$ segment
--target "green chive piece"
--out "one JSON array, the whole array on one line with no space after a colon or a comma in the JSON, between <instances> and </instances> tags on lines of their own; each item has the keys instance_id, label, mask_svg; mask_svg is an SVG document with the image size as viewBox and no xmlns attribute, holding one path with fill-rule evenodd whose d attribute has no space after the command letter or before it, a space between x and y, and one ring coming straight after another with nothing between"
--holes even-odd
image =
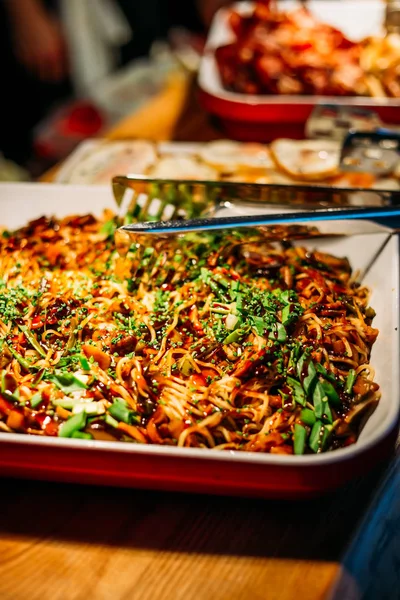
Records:
<instances>
[{"instance_id":1,"label":"green chive piece","mask_svg":"<svg viewBox=\"0 0 400 600\"><path fill-rule=\"evenodd\" d=\"M272 330L269 335L269 339L275 340L281 343L287 340L287 336L286 330L283 324L279 323L274 323L272 329Z\"/></svg>"},{"instance_id":2,"label":"green chive piece","mask_svg":"<svg viewBox=\"0 0 400 600\"><path fill-rule=\"evenodd\" d=\"M338 382L334 374L329 372L324 366L319 363L316 363L316 369L318 373L322 375L325 379L327 379L333 383L338 384Z\"/></svg>"},{"instance_id":3,"label":"green chive piece","mask_svg":"<svg viewBox=\"0 0 400 600\"><path fill-rule=\"evenodd\" d=\"M87 389L87 385L74 375L71 373L57 373L48 377L48 380L52 382L61 390L67 395L70 393L77 391L81 391L83 389Z\"/></svg>"},{"instance_id":4,"label":"green chive piece","mask_svg":"<svg viewBox=\"0 0 400 600\"><path fill-rule=\"evenodd\" d=\"M106 414L105 419L106 424L114 428L118 428L118 421L108 414Z\"/></svg>"},{"instance_id":5,"label":"green chive piece","mask_svg":"<svg viewBox=\"0 0 400 600\"><path fill-rule=\"evenodd\" d=\"M79 357L79 361L83 370L86 371L90 371L90 365L86 357L81 355Z\"/></svg>"},{"instance_id":6,"label":"green chive piece","mask_svg":"<svg viewBox=\"0 0 400 600\"><path fill-rule=\"evenodd\" d=\"M353 386L355 382L357 377L356 372L354 369L350 369L347 376L345 385L345 389L346 393L350 395L352 392Z\"/></svg>"},{"instance_id":7,"label":"green chive piece","mask_svg":"<svg viewBox=\"0 0 400 600\"><path fill-rule=\"evenodd\" d=\"M133 422L138 423L138 419L136 414L133 410L129 409L127 403L122 399L116 399L112 405L108 410L112 417L113 417L118 421L122 421L128 424L132 424Z\"/></svg>"},{"instance_id":8,"label":"green chive piece","mask_svg":"<svg viewBox=\"0 0 400 600\"><path fill-rule=\"evenodd\" d=\"M306 404L306 397L303 389L300 383L296 380L289 376L288 375L287 380L288 385L292 388L294 396L296 402L303 406L307 405Z\"/></svg>"},{"instance_id":9,"label":"green chive piece","mask_svg":"<svg viewBox=\"0 0 400 600\"><path fill-rule=\"evenodd\" d=\"M10 344L6 343L6 345L8 349L12 355L19 363L22 367L29 371L31 367L30 363L25 359L16 351L14 349Z\"/></svg>"},{"instance_id":10,"label":"green chive piece","mask_svg":"<svg viewBox=\"0 0 400 600\"><path fill-rule=\"evenodd\" d=\"M294 452L296 455L300 455L304 454L307 432L305 428L300 424L296 423L294 427Z\"/></svg>"},{"instance_id":11,"label":"green chive piece","mask_svg":"<svg viewBox=\"0 0 400 600\"><path fill-rule=\"evenodd\" d=\"M235 299L239 293L240 287L240 281L231 281L231 288L230 292L232 299Z\"/></svg>"},{"instance_id":12,"label":"green chive piece","mask_svg":"<svg viewBox=\"0 0 400 600\"><path fill-rule=\"evenodd\" d=\"M324 381L321 384L324 390L324 392L330 402L335 406L340 406L341 403L339 395L334 387L330 382Z\"/></svg>"},{"instance_id":13,"label":"green chive piece","mask_svg":"<svg viewBox=\"0 0 400 600\"><path fill-rule=\"evenodd\" d=\"M321 451L322 443L322 437L324 434L324 426L321 421L317 420L313 426L311 432L309 439L309 445L313 452L317 453Z\"/></svg>"},{"instance_id":14,"label":"green chive piece","mask_svg":"<svg viewBox=\"0 0 400 600\"><path fill-rule=\"evenodd\" d=\"M317 382L315 386L312 398L313 400L314 408L315 412L315 416L319 419L323 416L324 412L324 404L327 400L327 397L325 393L321 383Z\"/></svg>"},{"instance_id":15,"label":"green chive piece","mask_svg":"<svg viewBox=\"0 0 400 600\"><path fill-rule=\"evenodd\" d=\"M289 324L292 320L294 315L293 315L289 304L282 309L282 317L281 315L282 324L285 326Z\"/></svg>"},{"instance_id":16,"label":"green chive piece","mask_svg":"<svg viewBox=\"0 0 400 600\"><path fill-rule=\"evenodd\" d=\"M66 398L56 399L52 399L51 401L54 406L59 406L63 408L68 410L72 410L75 405L78 401L71 398L65 397Z\"/></svg>"},{"instance_id":17,"label":"green chive piece","mask_svg":"<svg viewBox=\"0 0 400 600\"><path fill-rule=\"evenodd\" d=\"M41 392L38 392L31 397L29 402L32 409L34 409L38 407L42 402L43 401Z\"/></svg>"},{"instance_id":18,"label":"green chive piece","mask_svg":"<svg viewBox=\"0 0 400 600\"><path fill-rule=\"evenodd\" d=\"M295 346L292 349L290 353L289 361L288 366L291 367L295 367L298 361L299 353L301 349L301 347L300 343L296 342Z\"/></svg>"},{"instance_id":19,"label":"green chive piece","mask_svg":"<svg viewBox=\"0 0 400 600\"><path fill-rule=\"evenodd\" d=\"M266 326L266 324L263 318L258 316L251 316L251 319L258 334L258 335L263 336L265 332Z\"/></svg>"},{"instance_id":20,"label":"green chive piece","mask_svg":"<svg viewBox=\"0 0 400 600\"><path fill-rule=\"evenodd\" d=\"M86 422L87 416L85 412L81 412L71 417L66 421L62 424L59 430L59 437L70 438L74 432L81 430L86 426Z\"/></svg>"},{"instance_id":21,"label":"green chive piece","mask_svg":"<svg viewBox=\"0 0 400 600\"><path fill-rule=\"evenodd\" d=\"M76 431L69 437L77 439L81 439L92 440L93 438L93 436L89 433L78 431Z\"/></svg>"},{"instance_id":22,"label":"green chive piece","mask_svg":"<svg viewBox=\"0 0 400 600\"><path fill-rule=\"evenodd\" d=\"M23 332L26 338L30 344L38 353L38 354L44 358L47 356L47 352L41 346L36 338L29 330L26 326L18 325L19 329Z\"/></svg>"},{"instance_id":23,"label":"green chive piece","mask_svg":"<svg viewBox=\"0 0 400 600\"><path fill-rule=\"evenodd\" d=\"M284 304L289 304L290 302L290 290L285 290L280 294L280 298L281 302L286 303Z\"/></svg>"},{"instance_id":24,"label":"green chive piece","mask_svg":"<svg viewBox=\"0 0 400 600\"><path fill-rule=\"evenodd\" d=\"M306 408L302 410L301 409L300 418L301 420L304 424L312 427L315 424L316 420L315 412L310 409Z\"/></svg>"},{"instance_id":25,"label":"green chive piece","mask_svg":"<svg viewBox=\"0 0 400 600\"><path fill-rule=\"evenodd\" d=\"M248 332L247 329L237 329L233 331L224 339L223 344L227 345L228 344L232 343L237 342Z\"/></svg>"},{"instance_id":26,"label":"green chive piece","mask_svg":"<svg viewBox=\"0 0 400 600\"><path fill-rule=\"evenodd\" d=\"M307 394L310 396L312 395L315 384L316 384L317 376L316 370L313 362L311 360L308 364L308 373L306 377L304 378L303 382L303 386Z\"/></svg>"},{"instance_id":27,"label":"green chive piece","mask_svg":"<svg viewBox=\"0 0 400 600\"><path fill-rule=\"evenodd\" d=\"M323 413L322 417L324 421L326 421L330 424L332 424L333 420L333 417L331 409L328 401L325 401L323 404Z\"/></svg>"},{"instance_id":28,"label":"green chive piece","mask_svg":"<svg viewBox=\"0 0 400 600\"><path fill-rule=\"evenodd\" d=\"M304 362L305 362L306 358L306 354L304 352L299 359L298 359L296 367L298 377L300 380L302 379Z\"/></svg>"},{"instance_id":29,"label":"green chive piece","mask_svg":"<svg viewBox=\"0 0 400 600\"><path fill-rule=\"evenodd\" d=\"M325 450L328 444L329 440L330 437L333 430L333 426L330 424L325 424L324 429L324 430L321 441L321 450Z\"/></svg>"}]
</instances>

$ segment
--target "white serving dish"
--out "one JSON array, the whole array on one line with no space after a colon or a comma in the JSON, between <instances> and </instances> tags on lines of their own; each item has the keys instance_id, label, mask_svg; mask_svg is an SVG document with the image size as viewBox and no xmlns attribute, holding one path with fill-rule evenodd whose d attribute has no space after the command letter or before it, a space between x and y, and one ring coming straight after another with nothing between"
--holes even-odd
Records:
<instances>
[{"instance_id":1,"label":"white serving dish","mask_svg":"<svg viewBox=\"0 0 400 600\"><path fill-rule=\"evenodd\" d=\"M365 269L366 264L381 250L379 255L365 277L365 283L372 289L371 304L377 312L374 324L381 332L373 348L371 362L376 371L376 380L381 387L382 398L355 445L329 453L309 456L286 456L205 450L54 438L41 438L19 434L0 433L0 474L56 480L121 485L152 488L273 497L301 497L313 495L336 487L351 477L366 470L389 451L396 430L399 408L399 255L397 236L390 236L387 229L367 223L370 233L359 234L364 224L344 221L342 225L355 235L339 239L314 240L309 246L323 246L324 250L349 257L353 268ZM83 187L43 184L0 184L0 224L13 229L45 214L63 217L68 214L101 213L104 208L113 208L114 204L110 189L103 187ZM329 231L336 224L326 222L321 224L323 231ZM237 211L248 209L237 207Z\"/></svg>"}]
</instances>

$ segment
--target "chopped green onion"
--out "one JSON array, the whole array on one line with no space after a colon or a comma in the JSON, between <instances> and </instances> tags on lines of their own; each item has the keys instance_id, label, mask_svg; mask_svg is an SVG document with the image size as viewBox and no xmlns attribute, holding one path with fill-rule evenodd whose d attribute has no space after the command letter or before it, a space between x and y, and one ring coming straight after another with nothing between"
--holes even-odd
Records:
<instances>
[{"instance_id":1,"label":"chopped green onion","mask_svg":"<svg viewBox=\"0 0 400 600\"><path fill-rule=\"evenodd\" d=\"M290 305L286 305L282 310L282 317L281 315L282 324L286 326L286 325L290 324L293 319L296 315L295 314L291 309Z\"/></svg>"},{"instance_id":2,"label":"chopped green onion","mask_svg":"<svg viewBox=\"0 0 400 600\"><path fill-rule=\"evenodd\" d=\"M19 354L11 345L6 342L6 345L8 349L12 355L19 363L22 367L29 371L31 367L30 363Z\"/></svg>"},{"instance_id":3,"label":"chopped green onion","mask_svg":"<svg viewBox=\"0 0 400 600\"><path fill-rule=\"evenodd\" d=\"M29 402L32 409L34 409L38 407L42 402L43 401L42 394L41 392L38 392L31 397Z\"/></svg>"},{"instance_id":4,"label":"chopped green onion","mask_svg":"<svg viewBox=\"0 0 400 600\"><path fill-rule=\"evenodd\" d=\"M296 342L295 346L292 349L290 353L289 361L288 366L291 367L295 367L297 363L298 359L298 357L301 347L300 343Z\"/></svg>"},{"instance_id":5,"label":"chopped green onion","mask_svg":"<svg viewBox=\"0 0 400 600\"><path fill-rule=\"evenodd\" d=\"M72 410L75 415L81 412L85 412L88 415L99 415L105 412L103 405L94 401L90 402L81 402L77 401L74 405Z\"/></svg>"},{"instance_id":6,"label":"chopped green onion","mask_svg":"<svg viewBox=\"0 0 400 600\"><path fill-rule=\"evenodd\" d=\"M312 395L315 384L317 379L317 375L315 367L313 362L311 360L308 364L308 373L306 377L304 378L303 382L303 386L307 394L310 396Z\"/></svg>"},{"instance_id":7,"label":"chopped green onion","mask_svg":"<svg viewBox=\"0 0 400 600\"><path fill-rule=\"evenodd\" d=\"M327 400L327 397L325 393L321 383L317 382L315 386L312 398L313 400L315 415L317 418L321 418L324 413L324 404Z\"/></svg>"},{"instance_id":8,"label":"chopped green onion","mask_svg":"<svg viewBox=\"0 0 400 600\"><path fill-rule=\"evenodd\" d=\"M251 319L258 334L258 335L263 336L265 332L265 330L267 326L263 318L258 316L253 315L255 316L251 316Z\"/></svg>"},{"instance_id":9,"label":"chopped green onion","mask_svg":"<svg viewBox=\"0 0 400 600\"><path fill-rule=\"evenodd\" d=\"M133 410L129 409L127 404L124 400L120 398L121 399L116 399L109 409L109 413L118 421L122 421L128 424L132 424L133 422L137 423L139 422L136 414Z\"/></svg>"},{"instance_id":10,"label":"chopped green onion","mask_svg":"<svg viewBox=\"0 0 400 600\"><path fill-rule=\"evenodd\" d=\"M287 340L287 335L285 327L280 323L277 323L273 324L272 330L269 335L269 339L275 340L279 342L283 342Z\"/></svg>"},{"instance_id":11,"label":"chopped green onion","mask_svg":"<svg viewBox=\"0 0 400 600\"><path fill-rule=\"evenodd\" d=\"M240 281L231 281L231 291L230 289L231 296L234 300L239 293L240 287Z\"/></svg>"},{"instance_id":12,"label":"chopped green onion","mask_svg":"<svg viewBox=\"0 0 400 600\"><path fill-rule=\"evenodd\" d=\"M315 412L310 409L306 408L302 410L301 409L300 418L301 420L304 424L312 427L315 424L316 420Z\"/></svg>"},{"instance_id":13,"label":"chopped green onion","mask_svg":"<svg viewBox=\"0 0 400 600\"><path fill-rule=\"evenodd\" d=\"M228 344L238 342L242 337L248 333L248 329L237 329L233 331L224 339L223 344L228 345Z\"/></svg>"},{"instance_id":14,"label":"chopped green onion","mask_svg":"<svg viewBox=\"0 0 400 600\"><path fill-rule=\"evenodd\" d=\"M220 275L218 274L216 274L212 276L213 280L215 281L222 286L227 289L230 288L230 282Z\"/></svg>"},{"instance_id":15,"label":"chopped green onion","mask_svg":"<svg viewBox=\"0 0 400 600\"><path fill-rule=\"evenodd\" d=\"M306 358L306 354L304 353L303 353L297 362L296 369L298 377L300 380L302 379L304 362L305 362Z\"/></svg>"},{"instance_id":16,"label":"chopped green onion","mask_svg":"<svg viewBox=\"0 0 400 600\"><path fill-rule=\"evenodd\" d=\"M292 377L288 376L287 381L288 385L292 388L294 395L295 401L299 403L300 405L305 406L306 404L306 399L304 391L300 383Z\"/></svg>"},{"instance_id":17,"label":"chopped green onion","mask_svg":"<svg viewBox=\"0 0 400 600\"><path fill-rule=\"evenodd\" d=\"M347 376L345 385L345 389L346 393L350 395L352 392L353 386L357 378L357 375L355 370L354 369L350 369Z\"/></svg>"},{"instance_id":18,"label":"chopped green onion","mask_svg":"<svg viewBox=\"0 0 400 600\"><path fill-rule=\"evenodd\" d=\"M86 357L82 355L79 356L79 361L83 370L86 371L90 371L90 365Z\"/></svg>"},{"instance_id":19,"label":"chopped green onion","mask_svg":"<svg viewBox=\"0 0 400 600\"><path fill-rule=\"evenodd\" d=\"M290 302L290 290L284 290L280 295L280 299L282 303L289 304Z\"/></svg>"},{"instance_id":20,"label":"chopped green onion","mask_svg":"<svg viewBox=\"0 0 400 600\"><path fill-rule=\"evenodd\" d=\"M319 363L316 363L316 369L318 373L322 375L325 379L327 379L332 382L338 384L338 382L334 374L328 371L324 366Z\"/></svg>"},{"instance_id":21,"label":"chopped green onion","mask_svg":"<svg viewBox=\"0 0 400 600\"><path fill-rule=\"evenodd\" d=\"M336 390L332 384L326 381L322 381L321 384L328 399L335 406L340 406L340 403L341 404L339 395Z\"/></svg>"},{"instance_id":22,"label":"chopped green onion","mask_svg":"<svg viewBox=\"0 0 400 600\"><path fill-rule=\"evenodd\" d=\"M71 417L66 421L62 424L59 430L59 437L71 438L74 432L81 430L86 426L86 422L87 416L85 412L80 413L75 415Z\"/></svg>"},{"instance_id":23,"label":"chopped green onion","mask_svg":"<svg viewBox=\"0 0 400 600\"><path fill-rule=\"evenodd\" d=\"M323 404L323 413L322 417L324 421L327 421L330 425L333 421L333 417L330 406L327 400Z\"/></svg>"},{"instance_id":24,"label":"chopped green onion","mask_svg":"<svg viewBox=\"0 0 400 600\"><path fill-rule=\"evenodd\" d=\"M324 433L324 426L321 421L316 421L312 428L310 435L309 441L309 445L312 450L316 453L320 451L322 446L322 437Z\"/></svg>"},{"instance_id":25,"label":"chopped green onion","mask_svg":"<svg viewBox=\"0 0 400 600\"><path fill-rule=\"evenodd\" d=\"M56 373L58 374L53 374L48 377L48 380L55 384L57 387L67 395L72 392L81 391L87 388L86 384L73 374L71 373Z\"/></svg>"},{"instance_id":26,"label":"chopped green onion","mask_svg":"<svg viewBox=\"0 0 400 600\"><path fill-rule=\"evenodd\" d=\"M304 454L307 432L305 428L300 424L296 423L294 427L294 438L293 442L294 444L294 452L296 455L300 455Z\"/></svg>"},{"instance_id":27,"label":"chopped green onion","mask_svg":"<svg viewBox=\"0 0 400 600\"><path fill-rule=\"evenodd\" d=\"M106 414L105 418L105 422L110 426L116 428L118 428L118 421L108 414Z\"/></svg>"},{"instance_id":28,"label":"chopped green onion","mask_svg":"<svg viewBox=\"0 0 400 600\"><path fill-rule=\"evenodd\" d=\"M329 438L333 430L333 426L330 424L325 424L324 429L324 430L321 441L321 450L325 450L326 449Z\"/></svg>"},{"instance_id":29,"label":"chopped green onion","mask_svg":"<svg viewBox=\"0 0 400 600\"><path fill-rule=\"evenodd\" d=\"M38 354L44 358L46 358L47 354L47 353L42 347L37 340L35 336L31 333L27 327L22 325L18 325L19 329L23 332L27 340L30 344L38 353Z\"/></svg>"},{"instance_id":30,"label":"chopped green onion","mask_svg":"<svg viewBox=\"0 0 400 600\"><path fill-rule=\"evenodd\" d=\"M52 399L51 401L54 406L59 406L67 410L72 410L72 409L77 402L79 402L79 400L67 397L63 397L65 398L57 399Z\"/></svg>"}]
</instances>

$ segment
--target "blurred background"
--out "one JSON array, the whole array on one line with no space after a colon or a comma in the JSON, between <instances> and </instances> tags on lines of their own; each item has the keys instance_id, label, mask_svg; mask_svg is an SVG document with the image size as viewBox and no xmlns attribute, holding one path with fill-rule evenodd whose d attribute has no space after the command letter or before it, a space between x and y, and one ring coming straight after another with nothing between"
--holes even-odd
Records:
<instances>
[{"instance_id":1,"label":"blurred background","mask_svg":"<svg viewBox=\"0 0 400 600\"><path fill-rule=\"evenodd\" d=\"M196 69L196 58L201 50L209 24L216 10L228 2L221 0L1 0L0 5L0 51L3 81L0 117L0 179L21 179L37 177L52 165L66 157L83 139L99 135L113 124L139 107L162 89L171 73L184 69Z\"/></svg>"}]
</instances>

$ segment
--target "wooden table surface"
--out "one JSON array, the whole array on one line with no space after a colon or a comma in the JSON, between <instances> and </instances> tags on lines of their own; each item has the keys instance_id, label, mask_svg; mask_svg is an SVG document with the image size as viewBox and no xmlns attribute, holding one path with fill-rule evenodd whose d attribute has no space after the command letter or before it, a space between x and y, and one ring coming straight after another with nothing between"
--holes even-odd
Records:
<instances>
[{"instance_id":1,"label":"wooden table surface","mask_svg":"<svg viewBox=\"0 0 400 600\"><path fill-rule=\"evenodd\" d=\"M387 467L383 465L328 497L302 502L257 500L58 484L41 482L1 480L0 545L0 600L130 600L318 600L327 598L347 549ZM221 137L221 133L198 106L193 86L179 78L162 94L143 109L109 132L110 139L145 137L153 139L206 140ZM378 524L361 540L364 550L375 548L374 537L383 538ZM361 572L361 566L355 561L351 571L356 578ZM390 499L400 497L400 486L397 478L397 496L391 491ZM397 568L400 563L400 548L396 549ZM357 539L350 556L357 556ZM337 600L351 597L341 591ZM398 598L395 587L388 598ZM385 544L381 544L380 551L384 557ZM51 181L54 171L44 178ZM380 600L375 594L370 600Z\"/></svg>"}]
</instances>

